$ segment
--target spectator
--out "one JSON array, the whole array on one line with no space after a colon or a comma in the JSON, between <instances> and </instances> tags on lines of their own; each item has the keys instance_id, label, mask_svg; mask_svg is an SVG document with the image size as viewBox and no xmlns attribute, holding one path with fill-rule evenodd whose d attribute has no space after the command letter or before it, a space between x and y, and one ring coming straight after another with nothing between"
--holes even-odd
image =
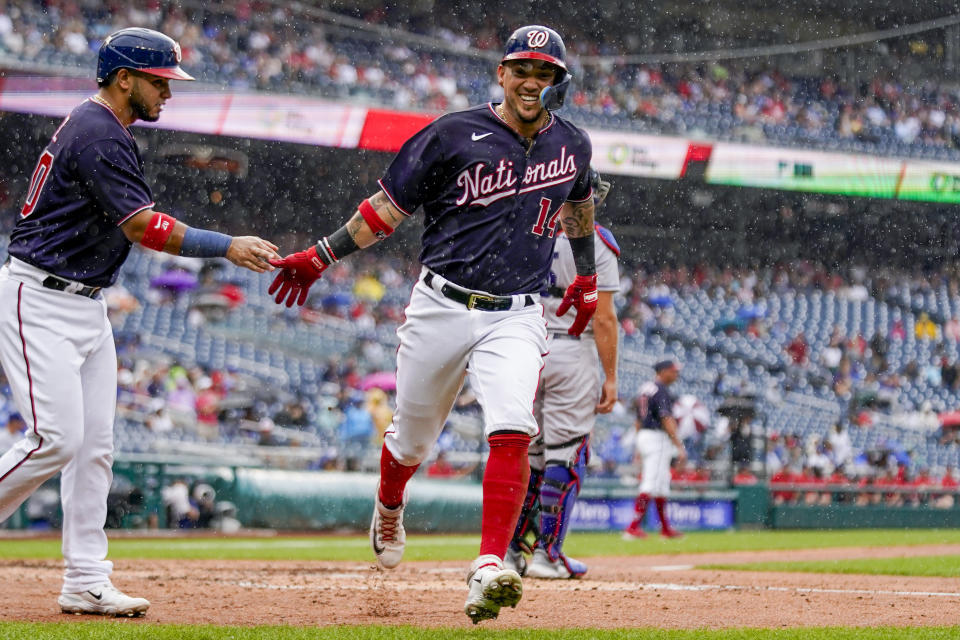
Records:
<instances>
[{"instance_id":1,"label":"spectator","mask_svg":"<svg viewBox=\"0 0 960 640\"><path fill-rule=\"evenodd\" d=\"M800 367L806 366L808 359L809 346L804 333L800 331L789 344L785 349L790 356L793 364Z\"/></svg>"},{"instance_id":2,"label":"spectator","mask_svg":"<svg viewBox=\"0 0 960 640\"><path fill-rule=\"evenodd\" d=\"M393 411L390 406L386 392L381 389L375 387L367 391L366 396L366 407L372 418L376 434L374 445L378 446L382 445L385 432L392 422L393 416Z\"/></svg>"},{"instance_id":3,"label":"spectator","mask_svg":"<svg viewBox=\"0 0 960 640\"><path fill-rule=\"evenodd\" d=\"M373 444L372 440L376 432L372 416L364 405L364 395L359 392L354 392L349 395L343 421L338 430L339 439L342 449L346 470L357 470L360 458Z\"/></svg>"},{"instance_id":4,"label":"spectator","mask_svg":"<svg viewBox=\"0 0 960 640\"><path fill-rule=\"evenodd\" d=\"M446 452L441 450L437 454L435 460L427 467L427 476L433 478L453 478L461 476L463 474L462 470L449 463Z\"/></svg>"},{"instance_id":5,"label":"spectator","mask_svg":"<svg viewBox=\"0 0 960 640\"><path fill-rule=\"evenodd\" d=\"M4 453L23 437L26 425L20 414L15 412L8 415L4 428L0 433L0 456Z\"/></svg>"},{"instance_id":6,"label":"spectator","mask_svg":"<svg viewBox=\"0 0 960 640\"><path fill-rule=\"evenodd\" d=\"M168 527L177 528L194 528L199 518L200 514L197 508L190 500L190 491L185 478L177 478L172 483L161 490L163 504L166 511Z\"/></svg>"},{"instance_id":7,"label":"spectator","mask_svg":"<svg viewBox=\"0 0 960 640\"><path fill-rule=\"evenodd\" d=\"M771 492L774 505L792 504L797 498L797 492L793 489L789 489L781 488L785 485L791 485L799 481L802 477L800 473L795 472L788 467L783 467L770 478Z\"/></svg>"},{"instance_id":8,"label":"spectator","mask_svg":"<svg viewBox=\"0 0 960 640\"><path fill-rule=\"evenodd\" d=\"M917 340L933 340L937 338L937 327L929 317L927 313L921 312L915 324L915 336Z\"/></svg>"},{"instance_id":9,"label":"spectator","mask_svg":"<svg viewBox=\"0 0 960 640\"><path fill-rule=\"evenodd\" d=\"M833 426L826 439L830 444L833 457L833 465L838 468L844 468L852 461L853 449L849 434L839 422L833 424Z\"/></svg>"},{"instance_id":10,"label":"spectator","mask_svg":"<svg viewBox=\"0 0 960 640\"><path fill-rule=\"evenodd\" d=\"M944 339L955 343L960 341L960 320L958 320L957 316L952 316L945 324L943 330Z\"/></svg>"},{"instance_id":11,"label":"spectator","mask_svg":"<svg viewBox=\"0 0 960 640\"><path fill-rule=\"evenodd\" d=\"M747 466L741 465L738 469L732 480L732 484L735 486L749 486L756 485L759 481L757 477L753 474Z\"/></svg>"}]
</instances>

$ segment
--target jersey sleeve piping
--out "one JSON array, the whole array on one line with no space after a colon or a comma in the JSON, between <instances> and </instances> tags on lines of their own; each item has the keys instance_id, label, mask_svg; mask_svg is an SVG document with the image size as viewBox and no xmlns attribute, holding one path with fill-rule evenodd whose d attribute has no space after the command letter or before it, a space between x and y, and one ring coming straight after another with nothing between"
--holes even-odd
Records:
<instances>
[{"instance_id":1,"label":"jersey sleeve piping","mask_svg":"<svg viewBox=\"0 0 960 640\"><path fill-rule=\"evenodd\" d=\"M149 204L142 206L123 217L117 224L117 226L121 226L128 220L134 216L142 211L152 208L155 204L155 202L150 202Z\"/></svg>"},{"instance_id":2,"label":"jersey sleeve piping","mask_svg":"<svg viewBox=\"0 0 960 640\"><path fill-rule=\"evenodd\" d=\"M378 184L383 192L394 206L406 216L411 218L412 213L407 211L398 204L396 200L393 196L384 185L382 179L378 180Z\"/></svg>"}]
</instances>

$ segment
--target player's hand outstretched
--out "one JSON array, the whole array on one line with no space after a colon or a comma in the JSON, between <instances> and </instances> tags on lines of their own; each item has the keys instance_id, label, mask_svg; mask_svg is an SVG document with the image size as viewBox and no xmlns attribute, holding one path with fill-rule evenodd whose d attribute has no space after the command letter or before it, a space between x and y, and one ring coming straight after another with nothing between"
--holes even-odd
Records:
<instances>
[{"instance_id":1,"label":"player's hand outstretched","mask_svg":"<svg viewBox=\"0 0 960 640\"><path fill-rule=\"evenodd\" d=\"M295 301L297 305L303 305L306 300L310 286L319 278L329 265L320 258L315 246L307 250L291 254L281 259L271 260L269 264L282 269L268 289L268 295L275 295L275 303L280 304L285 303L287 307L292 307Z\"/></svg>"},{"instance_id":2,"label":"player's hand outstretched","mask_svg":"<svg viewBox=\"0 0 960 640\"><path fill-rule=\"evenodd\" d=\"M573 324L568 330L569 335L578 336L583 332L596 310L598 302L597 281L597 274L589 276L577 275L574 281L567 289L561 303L556 312L557 317L562 316L573 306L576 310L576 316Z\"/></svg>"},{"instance_id":3,"label":"player's hand outstretched","mask_svg":"<svg viewBox=\"0 0 960 640\"><path fill-rule=\"evenodd\" d=\"M270 264L271 260L279 259L280 255L276 251L278 247L270 242L254 236L235 236L232 240L225 257L234 264L251 270L260 273L267 271L273 271L274 267Z\"/></svg>"},{"instance_id":4,"label":"player's hand outstretched","mask_svg":"<svg viewBox=\"0 0 960 640\"><path fill-rule=\"evenodd\" d=\"M595 413L600 414L610 413L613 409L618 399L618 393L617 384L615 379L606 379L601 388L601 396L600 400L595 407Z\"/></svg>"}]
</instances>

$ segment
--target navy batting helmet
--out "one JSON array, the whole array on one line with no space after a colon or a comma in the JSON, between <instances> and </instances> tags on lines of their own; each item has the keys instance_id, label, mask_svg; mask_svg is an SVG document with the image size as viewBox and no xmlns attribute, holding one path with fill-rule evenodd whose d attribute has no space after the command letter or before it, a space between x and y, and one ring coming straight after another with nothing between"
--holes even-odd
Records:
<instances>
[{"instance_id":1,"label":"navy batting helmet","mask_svg":"<svg viewBox=\"0 0 960 640\"><path fill-rule=\"evenodd\" d=\"M104 41L99 50L97 72L97 83L102 83L115 71L122 68L132 69L153 75L175 80L195 80L179 67L182 55L179 44L169 37L159 32L143 28L126 28L110 34Z\"/></svg>"},{"instance_id":2,"label":"navy batting helmet","mask_svg":"<svg viewBox=\"0 0 960 640\"><path fill-rule=\"evenodd\" d=\"M563 104L571 77L566 65L566 49L561 37L555 30L539 25L531 25L518 28L507 41L501 63L514 60L539 60L547 62L558 68L552 86L545 88L541 94L541 102L545 108L552 110L560 108Z\"/></svg>"}]
</instances>

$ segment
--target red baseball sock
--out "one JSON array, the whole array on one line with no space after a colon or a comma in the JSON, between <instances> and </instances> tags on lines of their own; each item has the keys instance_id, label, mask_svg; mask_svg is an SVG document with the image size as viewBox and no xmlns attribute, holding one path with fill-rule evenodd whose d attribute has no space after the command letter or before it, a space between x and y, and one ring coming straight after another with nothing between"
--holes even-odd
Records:
<instances>
[{"instance_id":1,"label":"red baseball sock","mask_svg":"<svg viewBox=\"0 0 960 640\"><path fill-rule=\"evenodd\" d=\"M666 503L667 501L665 497L657 497L654 499L657 512L661 522L661 528L663 532L670 532L671 530L666 513Z\"/></svg>"},{"instance_id":2,"label":"red baseball sock","mask_svg":"<svg viewBox=\"0 0 960 640\"><path fill-rule=\"evenodd\" d=\"M382 448L380 464L380 474L379 497L381 503L388 508L395 508L402 503L404 488L419 466L419 463L412 466L406 466L398 463L384 443Z\"/></svg>"},{"instance_id":3,"label":"red baseball sock","mask_svg":"<svg viewBox=\"0 0 960 640\"><path fill-rule=\"evenodd\" d=\"M635 504L635 509L636 515L634 520L630 526L636 529L642 528L643 519L650 501L650 495L646 493L640 493L636 499Z\"/></svg>"},{"instance_id":4,"label":"red baseball sock","mask_svg":"<svg viewBox=\"0 0 960 640\"><path fill-rule=\"evenodd\" d=\"M483 500L480 555L491 554L503 559L513 534L527 490L530 472L528 458L528 452L530 437L520 433L495 434L489 438L490 451L483 479Z\"/></svg>"}]
</instances>

